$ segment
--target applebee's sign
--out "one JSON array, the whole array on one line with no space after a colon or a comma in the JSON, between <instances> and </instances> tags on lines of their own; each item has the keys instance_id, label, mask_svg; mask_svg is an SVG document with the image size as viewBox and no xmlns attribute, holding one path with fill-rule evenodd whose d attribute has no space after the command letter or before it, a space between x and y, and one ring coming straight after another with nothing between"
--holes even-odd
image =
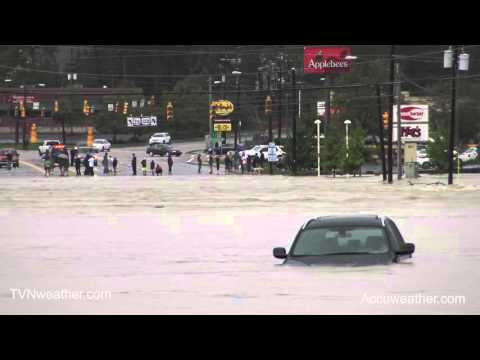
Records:
<instances>
[{"instance_id":1,"label":"applebee's sign","mask_svg":"<svg viewBox=\"0 0 480 360\"><path fill-rule=\"evenodd\" d=\"M351 47L304 47L304 74L322 74L329 73L348 72L351 68L351 60L344 59L351 54Z\"/></svg>"}]
</instances>

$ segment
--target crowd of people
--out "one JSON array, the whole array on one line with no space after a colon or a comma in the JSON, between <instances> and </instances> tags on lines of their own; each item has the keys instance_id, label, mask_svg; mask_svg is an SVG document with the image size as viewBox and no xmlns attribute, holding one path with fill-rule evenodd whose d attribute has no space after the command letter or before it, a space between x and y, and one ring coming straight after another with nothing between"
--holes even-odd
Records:
<instances>
[{"instance_id":1,"label":"crowd of people","mask_svg":"<svg viewBox=\"0 0 480 360\"><path fill-rule=\"evenodd\" d=\"M263 151L259 157L255 156L248 156L243 152L237 151L235 152L228 152L224 158L224 164L225 174L228 174L240 172L242 174L250 174L259 169L263 169L266 161ZM217 176L220 174L220 153L215 154L210 148L208 151L207 160L209 167L209 174L213 174L214 170L214 162ZM201 154L197 155L198 172L200 175L202 167L202 158Z\"/></svg>"}]
</instances>

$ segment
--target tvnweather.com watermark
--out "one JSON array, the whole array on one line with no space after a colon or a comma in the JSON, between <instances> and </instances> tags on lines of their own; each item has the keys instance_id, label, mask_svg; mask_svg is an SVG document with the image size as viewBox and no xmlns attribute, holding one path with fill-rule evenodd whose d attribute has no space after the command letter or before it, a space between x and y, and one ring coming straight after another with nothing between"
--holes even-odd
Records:
<instances>
[{"instance_id":1,"label":"tvnweather.com watermark","mask_svg":"<svg viewBox=\"0 0 480 360\"><path fill-rule=\"evenodd\" d=\"M364 293L361 300L361 304L380 305L464 305L466 302L466 297L462 295L426 295L422 294L404 295L376 295L370 296Z\"/></svg>"},{"instance_id":2,"label":"tvnweather.com watermark","mask_svg":"<svg viewBox=\"0 0 480 360\"><path fill-rule=\"evenodd\" d=\"M62 289L52 290L43 290L27 288L10 288L11 295L13 300L39 300L62 301L96 301L111 300L112 296L111 291L102 290L90 291Z\"/></svg>"}]
</instances>

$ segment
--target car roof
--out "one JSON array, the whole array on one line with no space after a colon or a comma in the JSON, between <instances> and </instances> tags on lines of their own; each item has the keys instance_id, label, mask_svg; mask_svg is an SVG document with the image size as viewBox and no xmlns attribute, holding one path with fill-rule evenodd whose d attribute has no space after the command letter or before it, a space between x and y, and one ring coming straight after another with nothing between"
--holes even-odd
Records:
<instances>
[{"instance_id":1,"label":"car roof","mask_svg":"<svg viewBox=\"0 0 480 360\"><path fill-rule=\"evenodd\" d=\"M332 227L341 226L383 226L383 218L377 215L340 215L338 216L327 216L315 218L310 220L305 224L304 228Z\"/></svg>"}]
</instances>

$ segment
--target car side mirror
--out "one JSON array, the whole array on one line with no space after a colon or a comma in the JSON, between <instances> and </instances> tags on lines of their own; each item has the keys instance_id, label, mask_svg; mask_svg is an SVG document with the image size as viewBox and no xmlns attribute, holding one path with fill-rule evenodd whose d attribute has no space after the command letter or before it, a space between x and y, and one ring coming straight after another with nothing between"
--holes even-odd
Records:
<instances>
[{"instance_id":1,"label":"car side mirror","mask_svg":"<svg viewBox=\"0 0 480 360\"><path fill-rule=\"evenodd\" d=\"M406 243L400 250L396 251L396 255L411 255L415 250L415 245L412 243Z\"/></svg>"},{"instance_id":2,"label":"car side mirror","mask_svg":"<svg viewBox=\"0 0 480 360\"><path fill-rule=\"evenodd\" d=\"M284 259L288 256L287 255L285 248L280 248L280 247L278 248L274 248L273 251L273 256L276 258L280 259Z\"/></svg>"}]
</instances>

